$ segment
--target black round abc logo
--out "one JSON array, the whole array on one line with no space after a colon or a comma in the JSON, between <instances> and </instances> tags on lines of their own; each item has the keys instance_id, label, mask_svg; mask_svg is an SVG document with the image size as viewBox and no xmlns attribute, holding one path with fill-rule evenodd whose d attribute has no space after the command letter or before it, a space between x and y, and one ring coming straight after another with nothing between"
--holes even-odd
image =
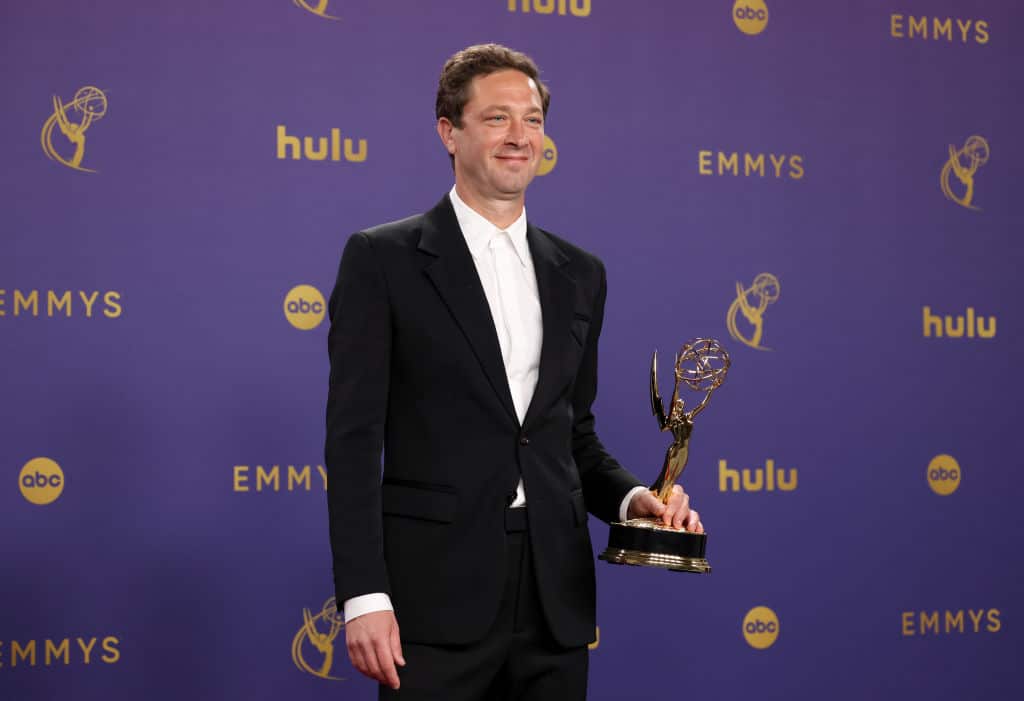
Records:
<instances>
[{"instance_id":1,"label":"black round abc logo","mask_svg":"<svg viewBox=\"0 0 1024 701\"><path fill-rule=\"evenodd\" d=\"M929 473L929 477L931 481L946 480L959 480L959 471L955 469L947 470L944 468L939 468L937 469L932 469Z\"/></svg>"}]
</instances>

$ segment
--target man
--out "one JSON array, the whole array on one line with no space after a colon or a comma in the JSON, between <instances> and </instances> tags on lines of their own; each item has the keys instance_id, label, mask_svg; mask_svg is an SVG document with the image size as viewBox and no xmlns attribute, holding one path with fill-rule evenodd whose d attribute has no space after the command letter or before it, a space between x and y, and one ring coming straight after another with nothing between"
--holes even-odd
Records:
<instances>
[{"instance_id":1,"label":"man","mask_svg":"<svg viewBox=\"0 0 1024 701\"><path fill-rule=\"evenodd\" d=\"M597 349L606 291L604 266L592 255L526 222L524 193L539 167L549 95L531 58L502 46L481 44L455 54L443 68L437 95L437 130L454 166L455 186L430 212L355 234L346 244L330 306L329 350L331 363L326 450L331 538L337 599L344 610L348 651L354 667L380 682L380 698L463 700L509 698L566 700L586 697L587 645L595 633L594 559L586 523L587 510L606 521L654 515L676 526L701 531L698 516L679 487L666 506L609 455L596 436L591 406L596 394Z\"/></svg>"}]
</instances>

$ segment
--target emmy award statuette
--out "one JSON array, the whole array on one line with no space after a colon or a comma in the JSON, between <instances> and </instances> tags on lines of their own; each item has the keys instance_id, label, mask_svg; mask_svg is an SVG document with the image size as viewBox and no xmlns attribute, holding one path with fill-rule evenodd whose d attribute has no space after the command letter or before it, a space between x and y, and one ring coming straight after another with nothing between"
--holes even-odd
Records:
<instances>
[{"instance_id":1,"label":"emmy award statuette","mask_svg":"<svg viewBox=\"0 0 1024 701\"><path fill-rule=\"evenodd\" d=\"M657 351L653 355L650 380L650 392L652 409L661 430L672 432L673 440L667 450L662 471L650 490L666 504L673 487L687 464L689 440L693 425L693 418L705 408L713 392L723 383L730 365L729 355L717 340L697 338L685 344L676 356L674 369L675 383L667 416L659 391L657 375ZM664 525L658 518L638 518L611 524L608 548L598 557L610 563L659 567L676 571L708 573L712 570L705 556L707 535L680 530ZM705 393L701 402L687 412L679 392L681 383L691 390Z\"/></svg>"}]
</instances>

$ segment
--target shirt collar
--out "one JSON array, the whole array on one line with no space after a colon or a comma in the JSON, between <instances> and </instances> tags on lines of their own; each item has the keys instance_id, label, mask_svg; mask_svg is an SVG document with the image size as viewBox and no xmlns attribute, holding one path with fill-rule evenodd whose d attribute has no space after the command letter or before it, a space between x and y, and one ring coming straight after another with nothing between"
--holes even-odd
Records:
<instances>
[{"instance_id":1,"label":"shirt collar","mask_svg":"<svg viewBox=\"0 0 1024 701\"><path fill-rule=\"evenodd\" d=\"M479 257L487 247L491 239L501 231L498 227L467 205L459 196L454 185L448 193L458 222L471 254L475 257ZM508 234L521 263L525 266L531 260L526 236L527 228L525 205L519 217L505 230Z\"/></svg>"}]
</instances>

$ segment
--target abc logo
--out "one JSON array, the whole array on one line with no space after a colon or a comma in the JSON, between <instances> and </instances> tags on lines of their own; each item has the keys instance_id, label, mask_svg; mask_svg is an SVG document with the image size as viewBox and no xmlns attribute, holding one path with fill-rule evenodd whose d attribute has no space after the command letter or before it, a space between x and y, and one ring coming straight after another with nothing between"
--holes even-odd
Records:
<instances>
[{"instance_id":1,"label":"abc logo","mask_svg":"<svg viewBox=\"0 0 1024 701\"><path fill-rule=\"evenodd\" d=\"M538 168L537 175L542 176L551 172L554 168L557 162L558 155L556 146L549 136L545 135L543 145L540 163Z\"/></svg>"},{"instance_id":2,"label":"abc logo","mask_svg":"<svg viewBox=\"0 0 1024 701\"><path fill-rule=\"evenodd\" d=\"M746 642L755 649L765 649L773 645L779 635L779 621L773 610L763 606L758 606L751 609L743 619L742 630Z\"/></svg>"},{"instance_id":3,"label":"abc logo","mask_svg":"<svg viewBox=\"0 0 1024 701\"><path fill-rule=\"evenodd\" d=\"M19 487L24 498L31 503L38 505L50 504L60 496L64 488L64 475L59 465L51 459L39 457L31 460L25 464L19 475Z\"/></svg>"},{"instance_id":4,"label":"abc logo","mask_svg":"<svg viewBox=\"0 0 1024 701\"><path fill-rule=\"evenodd\" d=\"M769 15L764 0L736 0L733 7L733 19L738 29L748 35L760 34L766 27Z\"/></svg>"},{"instance_id":5,"label":"abc logo","mask_svg":"<svg viewBox=\"0 0 1024 701\"><path fill-rule=\"evenodd\" d=\"M311 330L320 325L325 315L326 306L323 295L314 287L307 285L298 285L290 290L286 295L283 306L285 315L289 322L296 328L302 330Z\"/></svg>"},{"instance_id":6,"label":"abc logo","mask_svg":"<svg viewBox=\"0 0 1024 701\"><path fill-rule=\"evenodd\" d=\"M927 468L927 478L930 488L937 494L944 496L952 494L959 486L962 472L956 460L951 455L941 454L932 459Z\"/></svg>"}]
</instances>

